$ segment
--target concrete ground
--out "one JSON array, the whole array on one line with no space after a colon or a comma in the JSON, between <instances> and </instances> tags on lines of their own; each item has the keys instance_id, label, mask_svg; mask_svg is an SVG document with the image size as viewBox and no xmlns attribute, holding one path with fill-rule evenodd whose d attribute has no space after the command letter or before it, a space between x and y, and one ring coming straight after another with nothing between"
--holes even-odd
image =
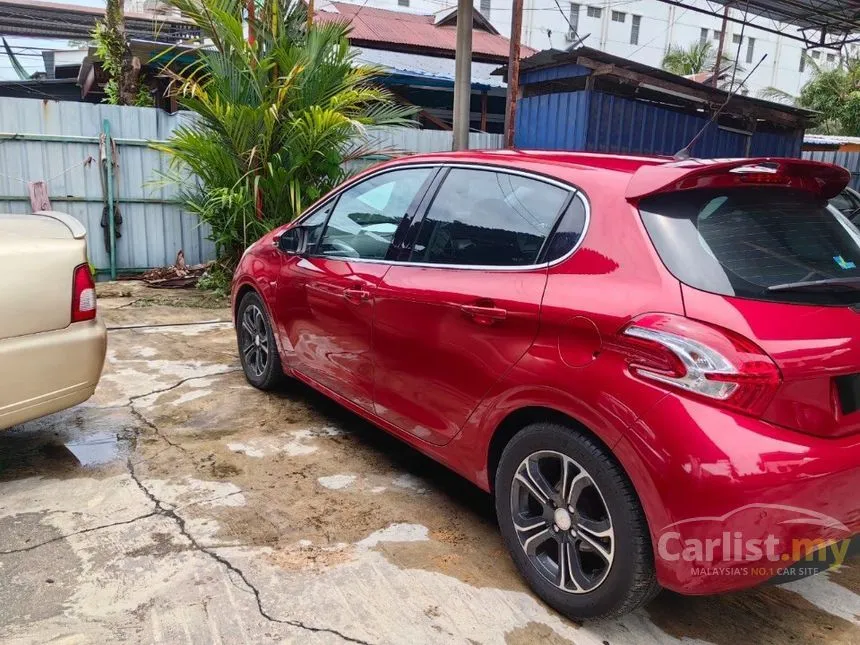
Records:
<instances>
[{"instance_id":1,"label":"concrete ground","mask_svg":"<svg viewBox=\"0 0 860 645\"><path fill-rule=\"evenodd\" d=\"M527 591L504 550L494 522L490 499L466 482L306 388L295 385L274 396L248 387L238 365L231 324L225 302L190 291L164 293L132 283L102 285L100 310L111 330L105 372L96 395L85 405L0 433L0 643L371 643L592 644L713 643L717 645L831 643L860 644L860 567L855 565L788 585L711 598L686 598L665 592L643 610L618 620L580 625L560 617Z\"/></svg>"}]
</instances>

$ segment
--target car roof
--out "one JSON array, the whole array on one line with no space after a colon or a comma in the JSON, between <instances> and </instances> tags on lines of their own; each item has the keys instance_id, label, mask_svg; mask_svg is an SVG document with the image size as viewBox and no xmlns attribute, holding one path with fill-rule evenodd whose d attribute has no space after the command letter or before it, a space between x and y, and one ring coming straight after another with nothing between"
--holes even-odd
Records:
<instances>
[{"instance_id":1,"label":"car roof","mask_svg":"<svg viewBox=\"0 0 860 645\"><path fill-rule=\"evenodd\" d=\"M662 165L673 161L672 157L636 155L609 154L582 152L543 150L497 149L495 150L473 150L453 152L444 152L417 154L399 158L394 162L409 163L425 162L442 163L482 163L507 166L513 168L523 165L532 167L536 164L540 164L562 168L578 168L600 169L631 174L644 166Z\"/></svg>"},{"instance_id":2,"label":"car roof","mask_svg":"<svg viewBox=\"0 0 860 645\"><path fill-rule=\"evenodd\" d=\"M740 174L743 170L769 176L777 170L787 177L805 177L810 180L806 187L822 197L829 198L839 193L850 180L850 174L844 168L823 162L787 157L758 157L715 159L695 158L677 159L666 156L651 156L559 151L503 149L422 154L401 157L367 169L367 173L386 167L390 168L418 163L447 164L461 163L491 165L513 170L523 170L557 177L564 180L578 180L588 176L606 186L622 181L626 200L636 200L657 192L687 188L712 176L739 173L732 179L738 184L745 181ZM572 177L580 171L591 171L578 177ZM746 181L752 176L744 173Z\"/></svg>"}]
</instances>

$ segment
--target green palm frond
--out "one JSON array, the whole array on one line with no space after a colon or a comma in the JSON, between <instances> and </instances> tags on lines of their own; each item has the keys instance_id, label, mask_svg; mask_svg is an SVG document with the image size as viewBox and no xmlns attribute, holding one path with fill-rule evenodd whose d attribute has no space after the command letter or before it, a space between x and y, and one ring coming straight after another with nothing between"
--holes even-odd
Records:
<instances>
[{"instance_id":1,"label":"green palm frond","mask_svg":"<svg viewBox=\"0 0 860 645\"><path fill-rule=\"evenodd\" d=\"M2 43L4 51L9 60L12 67L19 79L20 80L27 80L30 78L30 74L26 70L12 51L8 43L5 38L2 38Z\"/></svg>"},{"instance_id":2,"label":"green palm frond","mask_svg":"<svg viewBox=\"0 0 860 645\"><path fill-rule=\"evenodd\" d=\"M296 217L307 206L332 188L345 174L343 163L361 156L390 152L374 144L370 132L374 126L413 126L416 108L402 104L385 88L374 82L383 70L358 63L348 41L349 25L338 21L316 24L308 31L306 7L300 0L257 0L254 44L248 42L244 28L244 0L167 0L200 28L202 39L194 62L179 64L179 53L175 52L163 72L181 106L196 113L195 123L177 128L168 140L155 146L171 156L171 164L161 181L180 185L180 195L187 208L211 226L216 247L228 264L236 260L245 246L270 229Z\"/></svg>"},{"instance_id":3,"label":"green palm frond","mask_svg":"<svg viewBox=\"0 0 860 645\"><path fill-rule=\"evenodd\" d=\"M762 89L758 92L758 96L763 99L775 102L783 103L789 105L797 105L798 97L772 86L769 86Z\"/></svg>"},{"instance_id":4,"label":"green palm frond","mask_svg":"<svg viewBox=\"0 0 860 645\"><path fill-rule=\"evenodd\" d=\"M722 53L717 63L717 54L711 42L706 40L692 43L688 46L670 45L662 61L662 69L681 76L687 76L704 72L710 72L732 76L737 80L744 72L744 67L738 63L728 54ZM730 89L726 87L733 82L729 81L722 84L723 89Z\"/></svg>"}]
</instances>

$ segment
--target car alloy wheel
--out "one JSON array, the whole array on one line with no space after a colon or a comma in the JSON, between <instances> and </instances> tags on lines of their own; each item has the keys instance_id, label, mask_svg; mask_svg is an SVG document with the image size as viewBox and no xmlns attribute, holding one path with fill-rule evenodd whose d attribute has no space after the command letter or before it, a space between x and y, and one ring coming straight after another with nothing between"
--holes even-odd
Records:
<instances>
[{"instance_id":1,"label":"car alloy wheel","mask_svg":"<svg viewBox=\"0 0 860 645\"><path fill-rule=\"evenodd\" d=\"M612 567L615 549L615 533L606 502L596 483L583 467L569 457L556 451L542 450L531 454L522 461L516 471L510 493L512 518L519 543L532 565L546 580L565 592L579 594L591 592L601 585Z\"/></svg>"},{"instance_id":2,"label":"car alloy wheel","mask_svg":"<svg viewBox=\"0 0 860 645\"><path fill-rule=\"evenodd\" d=\"M246 368L256 377L262 377L265 372L269 362L270 356L269 337L266 319L259 307L255 304L251 304L244 309L242 316L240 334L240 347Z\"/></svg>"}]
</instances>

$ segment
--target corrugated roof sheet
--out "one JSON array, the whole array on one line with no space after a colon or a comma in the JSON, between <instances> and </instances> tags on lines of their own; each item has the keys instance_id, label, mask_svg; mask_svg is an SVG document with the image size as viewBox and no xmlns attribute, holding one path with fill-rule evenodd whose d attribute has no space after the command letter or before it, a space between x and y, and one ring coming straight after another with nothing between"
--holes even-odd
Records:
<instances>
[{"instance_id":1,"label":"corrugated roof sheet","mask_svg":"<svg viewBox=\"0 0 860 645\"><path fill-rule=\"evenodd\" d=\"M394 11L340 2L334 2L326 6L327 10L316 12L316 19L323 21L345 20L351 23L352 29L350 36L351 41L379 43L381 48L387 44L448 52L453 55L456 48L456 26L434 24L435 16ZM507 58L509 51L509 39L476 28L473 32L473 55ZM522 56L529 56L535 51L523 46Z\"/></svg>"},{"instance_id":2,"label":"corrugated roof sheet","mask_svg":"<svg viewBox=\"0 0 860 645\"><path fill-rule=\"evenodd\" d=\"M358 60L363 63L381 66L393 73L399 73L413 76L424 77L449 81L453 84L455 73L455 59L410 53L366 48L359 48ZM471 81L473 86L482 86L490 88L502 88L506 87L502 79L491 74L497 68L497 63L489 63L473 62L471 68Z\"/></svg>"},{"instance_id":3,"label":"corrugated roof sheet","mask_svg":"<svg viewBox=\"0 0 860 645\"><path fill-rule=\"evenodd\" d=\"M856 145L860 145L860 137L837 135L832 135L812 134L808 133L804 135L804 144L827 145L842 145L847 144Z\"/></svg>"}]
</instances>

